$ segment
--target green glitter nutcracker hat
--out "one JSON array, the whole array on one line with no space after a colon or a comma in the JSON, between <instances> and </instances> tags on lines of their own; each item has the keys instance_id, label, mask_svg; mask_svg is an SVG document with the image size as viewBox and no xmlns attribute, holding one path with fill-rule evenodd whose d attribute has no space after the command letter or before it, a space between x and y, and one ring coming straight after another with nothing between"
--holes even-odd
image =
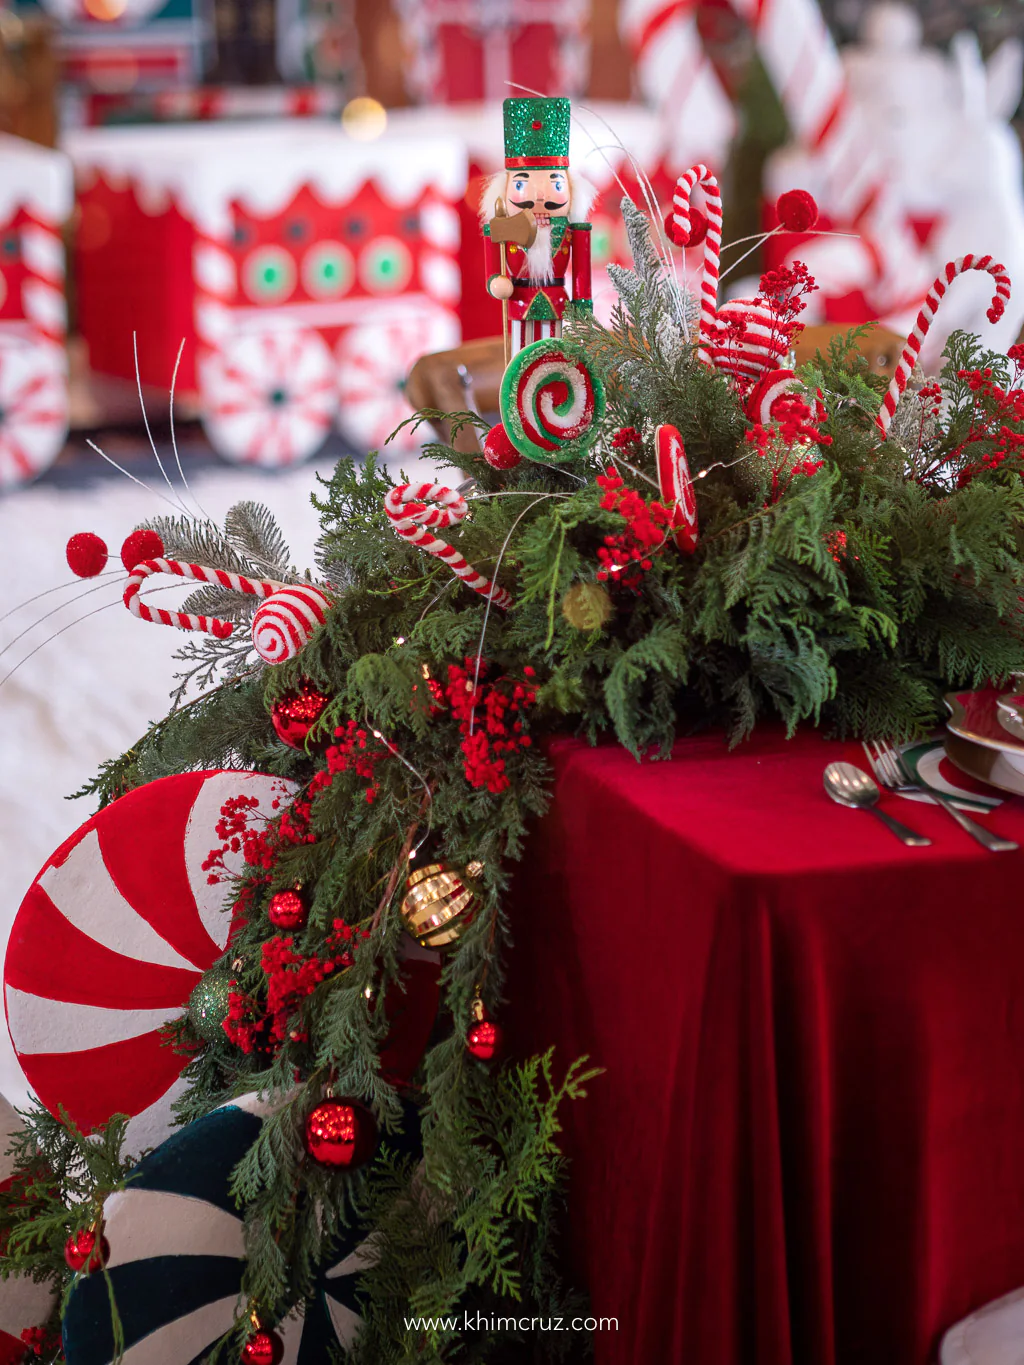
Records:
<instances>
[{"instance_id":1,"label":"green glitter nutcracker hat","mask_svg":"<svg viewBox=\"0 0 1024 1365\"><path fill-rule=\"evenodd\" d=\"M536 167L567 167L569 162L570 101L566 98L527 97L505 99L503 107L504 120L505 166L508 170Z\"/></svg>"}]
</instances>

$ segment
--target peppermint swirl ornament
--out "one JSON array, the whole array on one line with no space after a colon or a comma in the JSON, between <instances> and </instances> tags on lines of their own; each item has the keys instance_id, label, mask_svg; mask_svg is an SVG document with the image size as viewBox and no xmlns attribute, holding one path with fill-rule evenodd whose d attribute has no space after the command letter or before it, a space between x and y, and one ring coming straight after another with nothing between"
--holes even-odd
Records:
<instances>
[{"instance_id":1,"label":"peppermint swirl ornament","mask_svg":"<svg viewBox=\"0 0 1024 1365\"><path fill-rule=\"evenodd\" d=\"M590 366L581 347L568 339L550 338L535 342L517 352L503 374L499 397L501 418L510 441L523 456L540 463L565 463L581 456L593 442L607 405L603 380Z\"/></svg>"},{"instance_id":2,"label":"peppermint swirl ornament","mask_svg":"<svg viewBox=\"0 0 1024 1365\"><path fill-rule=\"evenodd\" d=\"M296 656L308 643L317 627L324 623L331 602L322 592L311 586L297 586L282 589L269 596L254 615L252 625L253 645L260 657L270 664L278 664Z\"/></svg>"}]
</instances>

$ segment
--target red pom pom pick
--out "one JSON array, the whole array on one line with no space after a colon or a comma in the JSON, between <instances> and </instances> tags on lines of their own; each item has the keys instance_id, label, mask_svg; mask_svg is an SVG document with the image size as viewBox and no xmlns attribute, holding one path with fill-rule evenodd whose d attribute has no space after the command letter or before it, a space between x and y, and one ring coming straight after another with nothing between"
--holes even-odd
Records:
<instances>
[{"instance_id":1,"label":"red pom pom pick","mask_svg":"<svg viewBox=\"0 0 1024 1365\"><path fill-rule=\"evenodd\" d=\"M776 209L780 226L788 231L803 232L814 226L818 218L818 206L812 195L807 190L795 189L782 194L777 201Z\"/></svg>"},{"instance_id":2,"label":"red pom pom pick","mask_svg":"<svg viewBox=\"0 0 1024 1365\"><path fill-rule=\"evenodd\" d=\"M108 548L100 536L90 532L84 532L73 535L66 544L66 556L69 567L76 576L83 578L95 577L102 572L106 565L108 557Z\"/></svg>"},{"instance_id":3,"label":"red pom pom pick","mask_svg":"<svg viewBox=\"0 0 1024 1365\"><path fill-rule=\"evenodd\" d=\"M503 424L499 422L489 430L484 440L483 450L484 458L491 467L500 470L513 468L521 462L522 456L512 443Z\"/></svg>"},{"instance_id":4,"label":"red pom pom pick","mask_svg":"<svg viewBox=\"0 0 1024 1365\"><path fill-rule=\"evenodd\" d=\"M707 235L708 223L706 216L701 210L691 205L689 212L690 230L688 237L683 235L671 212L665 217L664 224L666 236L674 245L682 247L694 247L700 244Z\"/></svg>"},{"instance_id":5,"label":"red pom pom pick","mask_svg":"<svg viewBox=\"0 0 1024 1365\"><path fill-rule=\"evenodd\" d=\"M121 560L126 570L130 573L142 561L164 557L164 544L158 533L152 529L144 528L132 532L124 541L121 550Z\"/></svg>"}]
</instances>

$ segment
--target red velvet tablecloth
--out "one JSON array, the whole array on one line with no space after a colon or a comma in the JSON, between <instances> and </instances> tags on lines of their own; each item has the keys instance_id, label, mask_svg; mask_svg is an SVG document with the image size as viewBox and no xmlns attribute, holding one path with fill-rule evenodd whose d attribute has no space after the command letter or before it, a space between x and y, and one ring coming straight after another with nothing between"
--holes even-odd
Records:
<instances>
[{"instance_id":1,"label":"red velvet tablecloth","mask_svg":"<svg viewBox=\"0 0 1024 1365\"><path fill-rule=\"evenodd\" d=\"M561 740L553 746L554 806L530 839L512 903L515 938L507 1013L517 1051L556 1043L561 1063L584 1052L607 1070L566 1113L565 1145L571 1157L570 1232L576 1275L589 1286L594 1314L618 1318L618 1328L596 1334L596 1365L925 1365L945 1328L976 1306L1024 1283L1024 853L987 854L938 809L887 796L886 805L935 841L929 849L906 849L869 814L833 805L821 788L824 765L851 752L808 732L789 742L770 732L729 753L720 736L680 742L671 761L637 764L624 750ZM1024 803L1012 798L984 822L1024 844Z\"/></svg>"}]
</instances>

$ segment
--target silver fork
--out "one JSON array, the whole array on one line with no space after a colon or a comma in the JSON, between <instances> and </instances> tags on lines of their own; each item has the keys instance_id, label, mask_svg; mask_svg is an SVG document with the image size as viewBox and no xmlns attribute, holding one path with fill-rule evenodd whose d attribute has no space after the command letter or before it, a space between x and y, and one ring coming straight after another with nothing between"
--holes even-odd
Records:
<instances>
[{"instance_id":1,"label":"silver fork","mask_svg":"<svg viewBox=\"0 0 1024 1365\"><path fill-rule=\"evenodd\" d=\"M887 740L862 744L866 755L880 785L894 793L914 792L923 795L951 815L964 830L991 852L1014 851L1019 847L1018 843L997 836L965 814L943 793L915 782L899 750Z\"/></svg>"}]
</instances>

